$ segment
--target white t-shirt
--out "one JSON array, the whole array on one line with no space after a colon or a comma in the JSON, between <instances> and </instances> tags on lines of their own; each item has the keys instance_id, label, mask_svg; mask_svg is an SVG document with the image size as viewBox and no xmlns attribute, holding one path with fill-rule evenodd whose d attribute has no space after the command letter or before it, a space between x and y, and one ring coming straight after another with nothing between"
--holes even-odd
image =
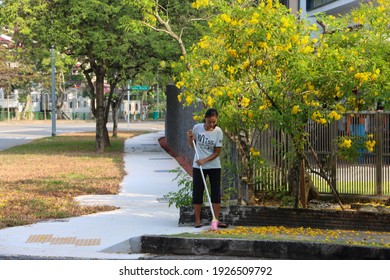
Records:
<instances>
[{"instance_id":1,"label":"white t-shirt","mask_svg":"<svg viewBox=\"0 0 390 280\"><path fill-rule=\"evenodd\" d=\"M202 159L207 157L214 153L214 147L222 147L223 135L222 129L217 126L214 130L210 131L205 130L204 123L200 123L195 125L193 129L194 138L199 155L199 158ZM202 165L202 169L206 169L221 168L220 158L218 157ZM197 158L195 154L193 163L193 167L199 168L196 162Z\"/></svg>"}]
</instances>

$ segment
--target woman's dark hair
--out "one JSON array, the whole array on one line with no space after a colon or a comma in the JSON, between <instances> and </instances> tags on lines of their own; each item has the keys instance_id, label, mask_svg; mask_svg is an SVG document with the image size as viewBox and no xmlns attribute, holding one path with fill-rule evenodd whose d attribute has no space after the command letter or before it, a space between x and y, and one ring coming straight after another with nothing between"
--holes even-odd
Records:
<instances>
[{"instance_id":1,"label":"woman's dark hair","mask_svg":"<svg viewBox=\"0 0 390 280\"><path fill-rule=\"evenodd\" d=\"M216 109L212 108L211 108L207 110L205 114L205 118L211 117L213 116L218 117L218 111Z\"/></svg>"},{"instance_id":2,"label":"woman's dark hair","mask_svg":"<svg viewBox=\"0 0 390 280\"><path fill-rule=\"evenodd\" d=\"M203 120L205 123L205 119L210 117L214 116L218 118L218 111L216 109L212 108L211 108L207 110L205 114L204 120ZM215 128L217 125L217 124L213 127Z\"/></svg>"}]
</instances>

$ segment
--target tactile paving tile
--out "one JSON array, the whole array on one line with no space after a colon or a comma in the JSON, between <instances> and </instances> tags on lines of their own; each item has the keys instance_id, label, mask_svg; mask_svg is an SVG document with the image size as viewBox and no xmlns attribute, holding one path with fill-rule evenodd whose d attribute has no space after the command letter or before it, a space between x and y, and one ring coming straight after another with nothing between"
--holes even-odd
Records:
<instances>
[{"instance_id":1,"label":"tactile paving tile","mask_svg":"<svg viewBox=\"0 0 390 280\"><path fill-rule=\"evenodd\" d=\"M99 246L100 244L100 239L77 239L75 245L76 246Z\"/></svg>"},{"instance_id":2,"label":"tactile paving tile","mask_svg":"<svg viewBox=\"0 0 390 280\"><path fill-rule=\"evenodd\" d=\"M65 244L63 245L70 244L75 244L75 243L77 239L76 237L55 237L50 240L50 244L55 245L60 245Z\"/></svg>"},{"instance_id":3,"label":"tactile paving tile","mask_svg":"<svg viewBox=\"0 0 390 280\"><path fill-rule=\"evenodd\" d=\"M31 235L26 241L26 243L49 243L52 245L65 245L84 246L99 246L101 242L101 239L79 239L75 237L55 237L52 235L46 235L42 234L44 235Z\"/></svg>"},{"instance_id":4,"label":"tactile paving tile","mask_svg":"<svg viewBox=\"0 0 390 280\"><path fill-rule=\"evenodd\" d=\"M32 235L27 239L26 243L43 243L50 242L53 236L54 235Z\"/></svg>"}]
</instances>

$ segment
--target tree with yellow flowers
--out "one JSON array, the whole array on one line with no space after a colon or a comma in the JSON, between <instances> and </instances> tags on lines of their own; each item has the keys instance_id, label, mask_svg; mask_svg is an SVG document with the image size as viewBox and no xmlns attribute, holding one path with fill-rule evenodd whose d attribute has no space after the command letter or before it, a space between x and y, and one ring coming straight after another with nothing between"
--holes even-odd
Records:
<instances>
[{"instance_id":1,"label":"tree with yellow flowers","mask_svg":"<svg viewBox=\"0 0 390 280\"><path fill-rule=\"evenodd\" d=\"M388 88L389 69L386 62L386 52L373 52L388 44L385 28L389 9L389 0L382 0L383 11L370 4L342 18L337 18L322 16L317 19L320 25L311 23L294 15L284 6L275 1L265 1L255 6L252 1L234 1L228 5L223 1L202 1L202 6L219 4L222 13L209 21L209 32L188 53L180 67L191 65L192 71L182 70L177 78L177 86L184 88L178 98L189 105L201 100L206 106L218 108L220 112L220 125L228 136L236 145L240 161L240 178L248 185L249 195L249 204L253 203L255 182L254 165L261 163L259 151L256 151L257 134L271 125L280 129L289 136L293 143L294 161L291 177L296 178L299 164L306 159L304 148L308 142L305 130L309 119L323 125L339 119L346 110L355 109L358 104L360 110L370 105L369 101L374 99ZM361 21L373 18L383 24L383 29L374 30ZM320 168L319 175L326 179L337 197L337 192L325 170ZM357 96L356 91L365 93ZM382 43L377 42L378 37Z\"/></svg>"}]
</instances>

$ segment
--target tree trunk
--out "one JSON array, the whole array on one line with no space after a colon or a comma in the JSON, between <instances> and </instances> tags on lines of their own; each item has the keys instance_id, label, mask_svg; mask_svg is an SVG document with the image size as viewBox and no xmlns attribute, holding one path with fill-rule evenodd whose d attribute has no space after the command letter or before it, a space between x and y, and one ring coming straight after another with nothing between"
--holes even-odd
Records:
<instances>
[{"instance_id":1,"label":"tree trunk","mask_svg":"<svg viewBox=\"0 0 390 280\"><path fill-rule=\"evenodd\" d=\"M108 135L106 126L104 112L105 114L104 105L104 73L95 73L96 75L96 151L100 153L104 152L107 145L107 135Z\"/></svg>"},{"instance_id":2,"label":"tree trunk","mask_svg":"<svg viewBox=\"0 0 390 280\"><path fill-rule=\"evenodd\" d=\"M118 133L118 118L116 102L113 102L112 105L112 110L113 126L113 130L112 137L117 137Z\"/></svg>"},{"instance_id":3,"label":"tree trunk","mask_svg":"<svg viewBox=\"0 0 390 280\"><path fill-rule=\"evenodd\" d=\"M32 102L31 95L30 93L28 94L27 94L26 98L26 102L23 107L22 109L21 116L22 114L21 118L24 120L27 120L27 114L29 110L32 106Z\"/></svg>"},{"instance_id":4,"label":"tree trunk","mask_svg":"<svg viewBox=\"0 0 390 280\"><path fill-rule=\"evenodd\" d=\"M256 204L255 193L255 184L253 183L248 183L248 200L247 205L254 205Z\"/></svg>"},{"instance_id":5,"label":"tree trunk","mask_svg":"<svg viewBox=\"0 0 390 280\"><path fill-rule=\"evenodd\" d=\"M104 129L104 133L105 147L111 146L109 135L107 127L106 123L107 124L105 121Z\"/></svg>"},{"instance_id":6,"label":"tree trunk","mask_svg":"<svg viewBox=\"0 0 390 280\"><path fill-rule=\"evenodd\" d=\"M299 196L299 187L300 179L299 181L300 175L300 167L301 161L297 158L295 158L292 163L289 169L288 176L288 182L289 190L291 194L295 199L295 203L293 207L298 208Z\"/></svg>"}]
</instances>

